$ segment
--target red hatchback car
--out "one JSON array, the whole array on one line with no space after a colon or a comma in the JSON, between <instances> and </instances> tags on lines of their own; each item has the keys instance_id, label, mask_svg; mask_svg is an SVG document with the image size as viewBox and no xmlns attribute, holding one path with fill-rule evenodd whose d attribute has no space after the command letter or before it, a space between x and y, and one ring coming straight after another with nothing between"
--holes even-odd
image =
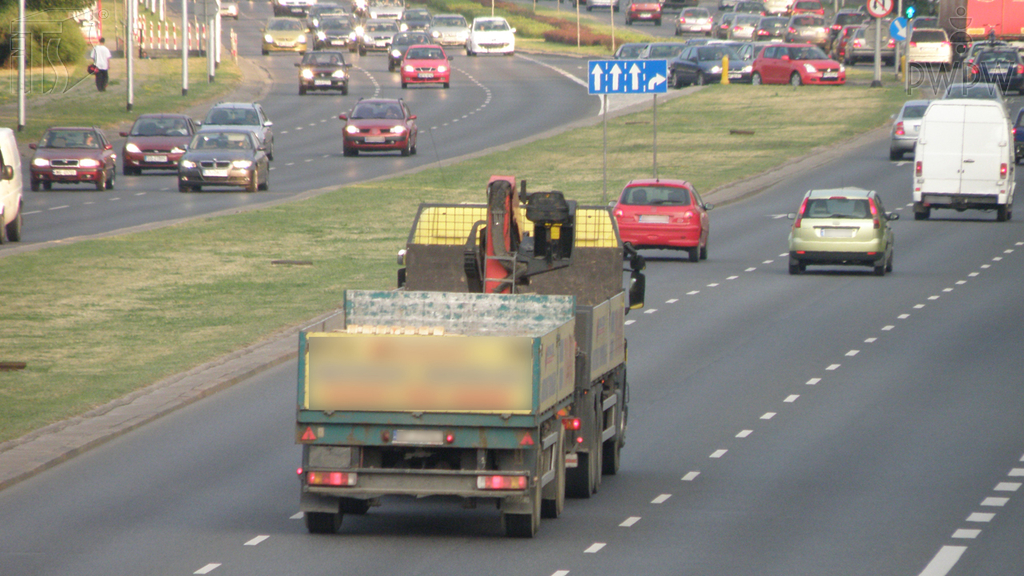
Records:
<instances>
[{"instance_id":1,"label":"red hatchback car","mask_svg":"<svg viewBox=\"0 0 1024 576\"><path fill-rule=\"evenodd\" d=\"M707 257L709 226L707 211L713 209L712 205L704 202L691 184L684 180L643 179L630 181L623 190L613 210L623 243L628 243L637 249L672 249L689 251L689 261L696 262Z\"/></svg>"},{"instance_id":2,"label":"red hatchback car","mask_svg":"<svg viewBox=\"0 0 1024 576\"><path fill-rule=\"evenodd\" d=\"M388 151L399 150L404 157L415 153L418 131L415 121L416 115L412 115L402 99L361 99L349 114L341 113L339 119L346 121L343 131L343 152L345 156L355 156L361 151Z\"/></svg>"},{"instance_id":3,"label":"red hatchback car","mask_svg":"<svg viewBox=\"0 0 1024 576\"><path fill-rule=\"evenodd\" d=\"M829 58L820 47L808 44L775 44L765 47L753 61L751 73L752 84L779 84L790 83L795 86L806 84L845 84L845 67L838 62Z\"/></svg>"},{"instance_id":4,"label":"red hatchback car","mask_svg":"<svg viewBox=\"0 0 1024 576\"><path fill-rule=\"evenodd\" d=\"M98 191L113 187L116 174L116 155L113 151L113 145L109 142L101 129L94 127L53 127L45 132L39 143L33 143L28 146L35 151L30 168L31 190L38 191L41 187L49 191L54 183L93 183Z\"/></svg>"},{"instance_id":5,"label":"red hatchback car","mask_svg":"<svg viewBox=\"0 0 1024 576\"><path fill-rule=\"evenodd\" d=\"M449 62L452 57L447 55L442 47L437 45L413 45L407 49L400 65L401 84L403 88L407 88L409 84L422 83L440 83L445 89L449 88L451 69Z\"/></svg>"},{"instance_id":6,"label":"red hatchback car","mask_svg":"<svg viewBox=\"0 0 1024 576\"><path fill-rule=\"evenodd\" d=\"M653 22L656 27L662 25L662 4L656 1L652 2L641 0L637 0L629 3L625 20L626 25L632 25L634 22L643 21Z\"/></svg>"},{"instance_id":7,"label":"red hatchback car","mask_svg":"<svg viewBox=\"0 0 1024 576\"><path fill-rule=\"evenodd\" d=\"M807 14L815 14L824 17L825 11L822 3L818 0L798 0L792 4L790 11L790 15Z\"/></svg>"},{"instance_id":8,"label":"red hatchback car","mask_svg":"<svg viewBox=\"0 0 1024 576\"><path fill-rule=\"evenodd\" d=\"M121 136L127 138L122 150L122 171L124 175L141 174L143 169L177 170L179 161L185 152L185 148L197 131L195 123L189 116L178 114L145 114L138 117L129 132L120 132Z\"/></svg>"}]
</instances>

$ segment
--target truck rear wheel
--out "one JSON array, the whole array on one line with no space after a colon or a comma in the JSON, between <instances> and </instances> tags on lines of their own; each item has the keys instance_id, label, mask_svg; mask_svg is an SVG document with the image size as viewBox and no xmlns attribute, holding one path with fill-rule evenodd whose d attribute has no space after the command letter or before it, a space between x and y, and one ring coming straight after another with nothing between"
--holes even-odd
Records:
<instances>
[{"instance_id":1,"label":"truck rear wheel","mask_svg":"<svg viewBox=\"0 0 1024 576\"><path fill-rule=\"evenodd\" d=\"M542 494L539 482L532 492L531 497L532 511L529 513L508 513L502 512L501 520L503 528L507 537L520 538L531 538L535 536L540 526Z\"/></svg>"},{"instance_id":2,"label":"truck rear wheel","mask_svg":"<svg viewBox=\"0 0 1024 576\"><path fill-rule=\"evenodd\" d=\"M307 529L309 533L316 534L333 534L337 532L342 522L343 515L340 513L306 512L304 515Z\"/></svg>"}]
</instances>

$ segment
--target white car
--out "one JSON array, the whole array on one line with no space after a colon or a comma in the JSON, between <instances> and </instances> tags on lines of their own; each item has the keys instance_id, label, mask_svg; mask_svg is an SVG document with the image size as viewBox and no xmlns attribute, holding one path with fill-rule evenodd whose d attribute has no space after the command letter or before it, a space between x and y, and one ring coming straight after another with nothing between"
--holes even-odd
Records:
<instances>
[{"instance_id":1,"label":"white car","mask_svg":"<svg viewBox=\"0 0 1024 576\"><path fill-rule=\"evenodd\" d=\"M473 20L466 42L466 52L468 56L474 56L478 54L495 53L500 53L511 56L515 53L515 28L510 27L507 21L500 17L480 17Z\"/></svg>"}]
</instances>

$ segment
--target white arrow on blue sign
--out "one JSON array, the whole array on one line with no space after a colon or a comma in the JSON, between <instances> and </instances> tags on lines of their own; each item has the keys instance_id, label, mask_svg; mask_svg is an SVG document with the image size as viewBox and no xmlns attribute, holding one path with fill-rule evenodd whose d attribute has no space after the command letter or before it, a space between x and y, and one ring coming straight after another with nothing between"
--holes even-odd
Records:
<instances>
[{"instance_id":1,"label":"white arrow on blue sign","mask_svg":"<svg viewBox=\"0 0 1024 576\"><path fill-rule=\"evenodd\" d=\"M905 18L901 17L896 19L890 24L889 31L892 38L897 41L905 41L907 37L907 32L908 20Z\"/></svg>"},{"instance_id":2,"label":"white arrow on blue sign","mask_svg":"<svg viewBox=\"0 0 1024 576\"><path fill-rule=\"evenodd\" d=\"M667 60L594 60L589 62L588 71L589 87L588 94L608 94L667 93Z\"/></svg>"}]
</instances>

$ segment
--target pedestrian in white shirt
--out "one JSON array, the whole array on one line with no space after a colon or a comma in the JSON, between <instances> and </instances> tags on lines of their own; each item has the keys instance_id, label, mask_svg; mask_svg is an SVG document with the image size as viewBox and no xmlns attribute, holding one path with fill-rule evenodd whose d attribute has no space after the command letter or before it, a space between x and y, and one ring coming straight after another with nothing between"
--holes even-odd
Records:
<instances>
[{"instance_id":1,"label":"pedestrian in white shirt","mask_svg":"<svg viewBox=\"0 0 1024 576\"><path fill-rule=\"evenodd\" d=\"M105 45L105 38L101 37L98 44L91 51L89 55L97 69L95 73L97 90L101 92L106 90L109 78L108 72L111 55L110 51Z\"/></svg>"}]
</instances>

